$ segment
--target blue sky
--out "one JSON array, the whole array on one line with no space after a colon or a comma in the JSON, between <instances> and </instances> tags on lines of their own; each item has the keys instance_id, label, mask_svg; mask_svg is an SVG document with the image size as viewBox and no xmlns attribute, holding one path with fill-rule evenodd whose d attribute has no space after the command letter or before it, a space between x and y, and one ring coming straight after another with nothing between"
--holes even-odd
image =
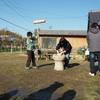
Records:
<instances>
[{"instance_id":1,"label":"blue sky","mask_svg":"<svg viewBox=\"0 0 100 100\"><path fill-rule=\"evenodd\" d=\"M100 0L0 0L0 29L5 29L9 30L13 32L15 32L25 37L26 37L26 33L29 31L33 32L36 27L36 25L32 22L37 20L41 20L45 19L47 21L44 23L42 23L38 25L41 30L87 30L88 14L91 10L100 10Z\"/></svg>"}]
</instances>

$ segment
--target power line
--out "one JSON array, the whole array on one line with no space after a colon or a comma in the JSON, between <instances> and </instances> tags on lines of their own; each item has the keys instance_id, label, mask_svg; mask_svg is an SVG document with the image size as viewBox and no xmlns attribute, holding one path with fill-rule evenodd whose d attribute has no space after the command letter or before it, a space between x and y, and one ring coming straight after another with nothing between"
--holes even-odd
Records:
<instances>
[{"instance_id":1,"label":"power line","mask_svg":"<svg viewBox=\"0 0 100 100\"><path fill-rule=\"evenodd\" d=\"M8 4L8 3L3 0L2 2L5 4L7 5L5 6L7 6L12 10L17 13L17 14L31 23L32 22L27 19L17 11L14 9L13 8L13 7ZM12 5L13 5L13 4L12 3Z\"/></svg>"},{"instance_id":2,"label":"power line","mask_svg":"<svg viewBox=\"0 0 100 100\"><path fill-rule=\"evenodd\" d=\"M53 15L62 16L66 18L46 18L49 19L60 19L73 18L81 18L85 17L86 19L87 15L81 16L70 16L62 15L54 13L45 12L36 10L26 9L25 9L21 7L22 8L16 7L14 7L14 8L26 10L30 11L34 12L32 11L36 12L48 14ZM34 17L28 17L31 18L36 18ZM38 18L40 17L35 17Z\"/></svg>"},{"instance_id":3,"label":"power line","mask_svg":"<svg viewBox=\"0 0 100 100\"><path fill-rule=\"evenodd\" d=\"M18 7L19 5L19 7L22 11L28 15L32 16L22 8L15 0L12 1L15 3Z\"/></svg>"},{"instance_id":4,"label":"power line","mask_svg":"<svg viewBox=\"0 0 100 100\"><path fill-rule=\"evenodd\" d=\"M67 18L62 18L64 17L60 18L46 18L42 17L44 18L40 17L34 17L30 16L32 17L28 16L23 16L28 18L32 18L45 19L54 19L56 20L63 19L61 20L65 19L69 19ZM19 15L9 12L8 12L4 10L0 10L1 11L15 16L19 16ZM77 18L80 19L84 19L82 18ZM86 15L86 17L87 17L87 16Z\"/></svg>"},{"instance_id":5,"label":"power line","mask_svg":"<svg viewBox=\"0 0 100 100\"><path fill-rule=\"evenodd\" d=\"M6 20L2 18L0 18L2 20L15 26L25 30L27 31L31 31L27 29L17 25Z\"/></svg>"},{"instance_id":6,"label":"power line","mask_svg":"<svg viewBox=\"0 0 100 100\"><path fill-rule=\"evenodd\" d=\"M30 16L32 17L28 16L23 16L28 18L32 18L45 19L56 19L54 20L63 19L61 20L66 19L70 19L68 18L62 18L64 17L60 18L46 18L42 17L44 18L40 17L34 17ZM1 11L12 15L16 15L19 16L19 15L5 11L6 10L0 10ZM75 18L82 19L84 18L82 18L78 17L80 18L76 17ZM87 17L87 16L88 15L84 16ZM83 19L86 20L88 19ZM75 17L71 17L73 18Z\"/></svg>"},{"instance_id":7,"label":"power line","mask_svg":"<svg viewBox=\"0 0 100 100\"><path fill-rule=\"evenodd\" d=\"M27 11L32 11L33 12L34 11L34 12L38 12L38 13L44 13L44 14L52 14L52 15L55 15L57 16L56 18L45 18L43 17L43 18L42 17L34 17L30 15L30 16L26 16L24 15L24 16L19 14L19 13L17 14L20 15L21 17L27 17L27 18L36 18L36 19L54 19L54 20L59 20L59 19L62 19L63 20L63 19L68 19L71 18L72 19L72 18L76 18L77 19L87 20L82 17L85 17L86 19L87 15L84 16L66 16L66 15L56 14L56 13L43 12L43 11L31 10L31 9L27 9L26 8L24 9L22 6L19 5L19 3L15 2L15 0L13 0L13 2L10 0L11 1L10 3L11 5L9 5L6 3L6 5L4 5L10 7L10 9L14 8L14 10L18 10L19 9L19 11L18 12L20 12L21 14L24 12L24 14L26 14L29 15L27 12ZM2 0L3 4L5 4ZM49 26L51 26L50 24ZM59 18L62 17L62 18ZM16 8L18 8L16 9ZM10 14L12 14L10 13ZM57 17L59 17L57 18ZM22 13L21 13L22 12Z\"/></svg>"}]
</instances>

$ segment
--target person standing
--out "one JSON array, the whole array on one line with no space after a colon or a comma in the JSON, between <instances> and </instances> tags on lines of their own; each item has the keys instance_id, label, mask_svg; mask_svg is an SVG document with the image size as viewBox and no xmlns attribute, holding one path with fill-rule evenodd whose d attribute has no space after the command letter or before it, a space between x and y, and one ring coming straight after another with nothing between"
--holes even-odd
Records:
<instances>
[{"instance_id":1,"label":"person standing","mask_svg":"<svg viewBox=\"0 0 100 100\"><path fill-rule=\"evenodd\" d=\"M56 47L57 53L57 54L64 55L62 54L66 55L64 62L65 62L64 67L66 70L68 68L69 60L70 59L69 56L72 49L72 47L70 43L68 42L70 41L68 41L63 37L62 36L59 42Z\"/></svg>"},{"instance_id":2,"label":"person standing","mask_svg":"<svg viewBox=\"0 0 100 100\"><path fill-rule=\"evenodd\" d=\"M32 68L38 69L38 67L36 65L34 52L35 46L38 46L38 44L35 44L34 41L38 39L38 33L36 36L32 37L32 33L31 32L27 32L27 38L26 42L27 46L27 52L28 56L26 64L26 67L24 68L29 69L29 67L32 60L32 65L33 67Z\"/></svg>"},{"instance_id":3,"label":"person standing","mask_svg":"<svg viewBox=\"0 0 100 100\"><path fill-rule=\"evenodd\" d=\"M89 49L90 54L89 55L90 59L89 57L90 63L90 70L89 75L94 76L96 75L96 72L94 64L95 62L95 57L99 58L98 59L98 64L99 76L100 74L100 31L99 27L97 23L93 23L92 25L91 23L90 30L87 34L87 41Z\"/></svg>"}]
</instances>

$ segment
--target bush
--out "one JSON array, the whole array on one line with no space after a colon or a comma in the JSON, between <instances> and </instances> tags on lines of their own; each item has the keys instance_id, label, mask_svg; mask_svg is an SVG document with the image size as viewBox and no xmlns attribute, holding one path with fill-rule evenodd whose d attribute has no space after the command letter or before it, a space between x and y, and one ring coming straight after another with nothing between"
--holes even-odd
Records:
<instances>
[{"instance_id":1,"label":"bush","mask_svg":"<svg viewBox=\"0 0 100 100\"><path fill-rule=\"evenodd\" d=\"M77 50L77 53L81 55L83 54L83 53L82 49L86 49L86 47L84 45L83 47L79 47Z\"/></svg>"}]
</instances>

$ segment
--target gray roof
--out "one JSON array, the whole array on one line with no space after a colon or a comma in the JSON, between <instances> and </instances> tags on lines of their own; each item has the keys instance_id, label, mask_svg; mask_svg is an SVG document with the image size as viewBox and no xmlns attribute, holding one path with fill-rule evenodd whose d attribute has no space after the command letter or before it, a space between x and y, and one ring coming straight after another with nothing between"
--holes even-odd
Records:
<instances>
[{"instance_id":1,"label":"gray roof","mask_svg":"<svg viewBox=\"0 0 100 100\"><path fill-rule=\"evenodd\" d=\"M60 35L67 36L86 36L87 35L87 31L83 30L42 30L39 32L40 36L43 35L53 35L56 36L54 35L58 36L62 36Z\"/></svg>"},{"instance_id":2,"label":"gray roof","mask_svg":"<svg viewBox=\"0 0 100 100\"><path fill-rule=\"evenodd\" d=\"M97 23L100 22L100 10L93 10L95 11L91 11L88 13L88 17L89 21L91 24L95 22Z\"/></svg>"}]
</instances>

